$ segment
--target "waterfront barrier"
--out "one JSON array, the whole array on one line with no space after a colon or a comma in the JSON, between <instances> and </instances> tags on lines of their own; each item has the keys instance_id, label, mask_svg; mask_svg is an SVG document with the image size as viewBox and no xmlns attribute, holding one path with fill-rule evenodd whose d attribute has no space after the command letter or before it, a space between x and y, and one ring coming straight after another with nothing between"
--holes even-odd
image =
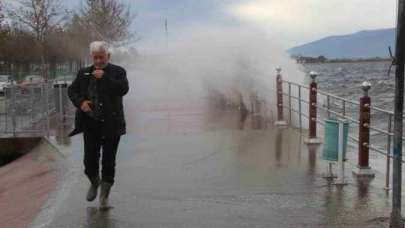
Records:
<instances>
[{"instance_id":1,"label":"waterfront barrier","mask_svg":"<svg viewBox=\"0 0 405 228\"><path fill-rule=\"evenodd\" d=\"M73 106L67 96L67 84L59 84L51 82L42 83L22 86L13 84L4 89L4 94L0 98L0 138L19 138L51 136L56 125L65 124L68 119L73 119Z\"/></svg>"},{"instance_id":2,"label":"waterfront barrier","mask_svg":"<svg viewBox=\"0 0 405 228\"><path fill-rule=\"evenodd\" d=\"M282 68L277 68L276 87L277 105L277 119L276 126L286 126L304 128L304 119L308 119L308 136L305 142L309 145L318 145L323 142L318 137L324 129L317 126L325 126L325 120L332 118L345 120L349 122L351 126L348 136L351 146L355 148L358 154L357 167L352 173L360 177L373 177L376 173L371 169L370 162L370 151L380 154L385 156L385 189L390 190L390 174L392 154L391 147L393 135L392 126L394 112L370 105L371 99L368 93L371 87L370 82L364 82L361 86L363 94L358 101L337 96L328 92L323 91L319 88L316 80L318 75L316 72L310 72L311 83L308 85L283 80L281 72ZM297 124L293 124L293 118L297 119ZM305 98L304 94L308 94L308 99ZM379 121L372 121L373 117Z\"/></svg>"}]
</instances>

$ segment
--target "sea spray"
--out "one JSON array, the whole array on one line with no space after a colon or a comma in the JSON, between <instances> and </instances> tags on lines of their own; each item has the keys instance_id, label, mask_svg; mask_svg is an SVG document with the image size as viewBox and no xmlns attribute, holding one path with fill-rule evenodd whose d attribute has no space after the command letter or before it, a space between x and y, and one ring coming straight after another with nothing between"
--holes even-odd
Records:
<instances>
[{"instance_id":1,"label":"sea spray","mask_svg":"<svg viewBox=\"0 0 405 228\"><path fill-rule=\"evenodd\" d=\"M213 90L223 94L228 102L236 102L239 98L249 108L251 104L250 95L254 94L269 105L271 112L275 114L275 99L276 67L280 66L283 70L283 79L298 83L305 83L304 74L298 66L278 44L277 38L251 28L244 27L203 26L199 25L181 29L172 32L168 40L163 39L143 40L135 46L139 54L137 58L128 59L122 63L128 68L131 90L125 106L132 106L139 102L148 102L148 100L195 100L212 95ZM292 92L294 96L299 95L295 87ZM297 118L294 114L292 121L296 123ZM308 93L302 92L303 97Z\"/></svg>"}]
</instances>

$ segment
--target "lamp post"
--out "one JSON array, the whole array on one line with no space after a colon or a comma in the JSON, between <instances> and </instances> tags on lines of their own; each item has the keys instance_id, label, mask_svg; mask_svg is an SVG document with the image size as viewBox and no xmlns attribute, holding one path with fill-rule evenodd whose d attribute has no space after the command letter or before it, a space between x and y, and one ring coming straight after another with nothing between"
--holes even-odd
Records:
<instances>
[{"instance_id":1,"label":"lamp post","mask_svg":"<svg viewBox=\"0 0 405 228\"><path fill-rule=\"evenodd\" d=\"M398 16L397 21L396 44L395 62L396 64L395 89L395 98L394 121L393 153L393 184L392 205L392 209L390 221L390 228L403 228L404 226L401 213L402 189L402 156L403 116L404 94L404 80L405 40L405 29L404 25L405 21L405 0L398 0Z\"/></svg>"}]
</instances>

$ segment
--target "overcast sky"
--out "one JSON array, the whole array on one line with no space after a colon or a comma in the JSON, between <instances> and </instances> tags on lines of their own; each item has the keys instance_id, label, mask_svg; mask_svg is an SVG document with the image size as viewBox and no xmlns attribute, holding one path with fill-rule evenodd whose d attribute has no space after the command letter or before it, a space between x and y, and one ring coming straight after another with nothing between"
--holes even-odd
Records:
<instances>
[{"instance_id":1,"label":"overcast sky","mask_svg":"<svg viewBox=\"0 0 405 228\"><path fill-rule=\"evenodd\" d=\"M283 35L286 43L292 45L301 43L331 35L336 35L350 33L361 30L394 27L396 24L396 0L291 0L252 0L241 3L232 4L227 8L231 14L243 21L248 22L265 30L271 31L272 30Z\"/></svg>"},{"instance_id":2,"label":"overcast sky","mask_svg":"<svg viewBox=\"0 0 405 228\"><path fill-rule=\"evenodd\" d=\"M326 36L351 33L362 30L394 27L396 23L396 0L276 0L122 0L129 3L131 10L138 16L132 28L145 40L162 33L164 29L164 20L168 17L169 25L172 29L191 25L198 26L199 24L234 25L242 24L252 26L278 37L283 41L282 45L289 47L322 38ZM69 4L70 7L78 7L80 0L63 0L64 4Z\"/></svg>"}]
</instances>

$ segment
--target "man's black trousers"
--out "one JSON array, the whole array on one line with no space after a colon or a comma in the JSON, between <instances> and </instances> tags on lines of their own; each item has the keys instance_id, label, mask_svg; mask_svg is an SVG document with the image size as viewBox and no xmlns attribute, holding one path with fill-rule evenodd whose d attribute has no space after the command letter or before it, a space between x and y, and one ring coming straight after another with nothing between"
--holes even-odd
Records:
<instances>
[{"instance_id":1,"label":"man's black trousers","mask_svg":"<svg viewBox=\"0 0 405 228\"><path fill-rule=\"evenodd\" d=\"M97 133L88 132L84 132L83 136L84 140L84 159L85 173L89 179L92 183L99 176L100 168L100 156L101 158L101 180L109 183L114 184L115 173L116 157L118 147L120 139L120 136L114 137L104 137Z\"/></svg>"}]
</instances>

